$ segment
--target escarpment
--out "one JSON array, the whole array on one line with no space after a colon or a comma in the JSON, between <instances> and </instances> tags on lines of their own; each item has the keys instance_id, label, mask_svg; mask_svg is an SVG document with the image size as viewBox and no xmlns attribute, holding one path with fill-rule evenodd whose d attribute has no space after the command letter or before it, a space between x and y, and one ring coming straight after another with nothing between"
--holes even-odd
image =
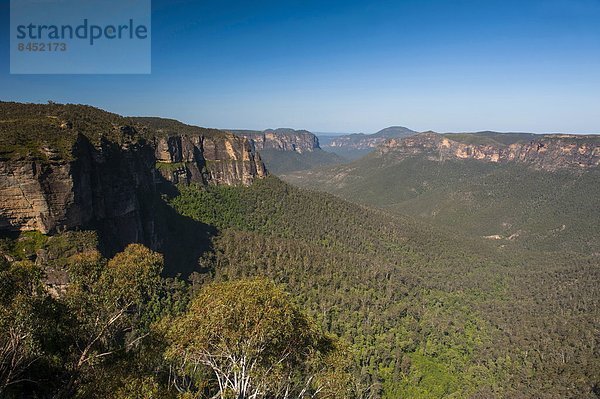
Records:
<instances>
[{"instance_id":1,"label":"escarpment","mask_svg":"<svg viewBox=\"0 0 600 399\"><path fill-rule=\"evenodd\" d=\"M308 131L281 128L262 131L244 130L229 130L238 137L248 141L253 151L257 152L261 157L268 170L275 175L280 175L301 170L305 170L321 166L343 163L345 159L338 155L324 151L320 146L319 140L316 135Z\"/></svg>"},{"instance_id":2,"label":"escarpment","mask_svg":"<svg viewBox=\"0 0 600 399\"><path fill-rule=\"evenodd\" d=\"M155 217L161 193L178 183L209 185L249 185L267 174L259 155L254 153L248 140L220 131L189 126L178 122L149 118L125 118L90 107L74 105L0 103L0 133L2 140L0 147L0 231L23 231L34 230L52 234L60 231L91 228L95 229L116 249L132 242L143 243L153 248L160 246Z\"/></svg>"},{"instance_id":3,"label":"escarpment","mask_svg":"<svg viewBox=\"0 0 600 399\"><path fill-rule=\"evenodd\" d=\"M104 139L99 145L93 145L85 135L79 134L72 148L72 159L57 158L45 159L32 156L23 156L16 159L1 159L0 164L0 230L17 231L37 230L45 234L77 229L93 228L101 232L110 247L119 248L131 242L141 242L156 248L157 244L153 217L145 217L153 214L151 200L157 193L158 175L155 170L152 148L143 141L118 144Z\"/></svg>"},{"instance_id":4,"label":"escarpment","mask_svg":"<svg viewBox=\"0 0 600 399\"><path fill-rule=\"evenodd\" d=\"M157 169L166 180L175 183L195 183L219 185L251 185L256 179L266 177L266 169L259 155L254 151L249 140L226 132L212 131L208 134L203 133L201 128L194 132L194 127L189 127L193 130L179 134L171 129L166 137L155 137L154 144Z\"/></svg>"},{"instance_id":5,"label":"escarpment","mask_svg":"<svg viewBox=\"0 0 600 399\"><path fill-rule=\"evenodd\" d=\"M561 169L585 169L600 166L600 137L594 136L556 134L550 135L485 133L463 134L439 134L431 132L427 132L401 139L389 139L377 151L378 155L390 158L402 159L409 156L424 155L433 160L441 161L449 159L470 159L494 163L516 162L525 164L541 170L553 171Z\"/></svg>"},{"instance_id":6,"label":"escarpment","mask_svg":"<svg viewBox=\"0 0 600 399\"><path fill-rule=\"evenodd\" d=\"M296 152L300 154L320 149L319 140L313 133L305 130L298 130L283 128L277 129L268 129L263 132L247 130L230 130L236 135L250 140L255 150L259 151L266 150L275 150Z\"/></svg>"}]
</instances>

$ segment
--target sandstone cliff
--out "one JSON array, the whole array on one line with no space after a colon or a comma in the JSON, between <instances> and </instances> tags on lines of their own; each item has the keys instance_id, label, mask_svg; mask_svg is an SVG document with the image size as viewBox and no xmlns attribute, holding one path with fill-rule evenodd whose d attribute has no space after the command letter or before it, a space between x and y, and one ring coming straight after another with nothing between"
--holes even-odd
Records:
<instances>
[{"instance_id":1,"label":"sandstone cliff","mask_svg":"<svg viewBox=\"0 0 600 399\"><path fill-rule=\"evenodd\" d=\"M48 105L0 103L0 134L2 141L0 148L0 231L15 231L38 230L44 233L83 228L93 228L99 230L105 241L116 247L132 242L142 242L154 248L158 247L154 214L157 199L161 190L173 183L192 183L222 185L249 185L256 179L263 177L267 174L259 156L253 152L248 141L225 132L188 126L175 121L167 121L151 118L127 119L91 107L53 104Z\"/></svg>"},{"instance_id":2,"label":"sandstone cliff","mask_svg":"<svg viewBox=\"0 0 600 399\"><path fill-rule=\"evenodd\" d=\"M304 130L298 130L283 128L277 129L269 129L261 132L248 130L231 130L231 132L237 135L248 139L257 151L266 150L273 150L288 151L300 153L311 152L320 148L318 138L311 132Z\"/></svg>"},{"instance_id":3,"label":"sandstone cliff","mask_svg":"<svg viewBox=\"0 0 600 399\"><path fill-rule=\"evenodd\" d=\"M156 238L153 218L144 216L152 213L150 199L157 194L157 176L151 147L142 142L121 145L105 140L98 146L92 145L86 136L80 134L72 149L73 160L58 158L46 160L33 157L25 157L0 161L0 230L18 231L37 230L45 234L81 228L93 228L102 232L106 242L112 246L119 247L131 242L142 242L156 247Z\"/></svg>"},{"instance_id":4,"label":"sandstone cliff","mask_svg":"<svg viewBox=\"0 0 600 399\"><path fill-rule=\"evenodd\" d=\"M267 172L259 154L254 149L251 142L247 139L228 132L191 126L173 120L157 118L134 118L155 130L154 145L157 168L166 180L175 183L197 183L219 185L250 185L255 179L265 177Z\"/></svg>"},{"instance_id":5,"label":"sandstone cliff","mask_svg":"<svg viewBox=\"0 0 600 399\"><path fill-rule=\"evenodd\" d=\"M600 136L568 135L561 134L549 135L517 134L504 134L491 132L470 134L439 134L432 132L428 132L401 139L389 139L377 150L379 155L392 157L397 159L422 154L433 160L442 161L448 159L471 159L495 163L519 162L541 169L551 171L568 168L573 169L583 169L600 166Z\"/></svg>"}]
</instances>

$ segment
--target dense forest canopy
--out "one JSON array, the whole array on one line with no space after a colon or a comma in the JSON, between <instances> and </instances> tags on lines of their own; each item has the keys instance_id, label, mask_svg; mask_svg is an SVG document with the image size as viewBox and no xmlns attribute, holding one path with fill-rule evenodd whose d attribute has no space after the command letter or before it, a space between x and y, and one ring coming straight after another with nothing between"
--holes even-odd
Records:
<instances>
[{"instance_id":1,"label":"dense forest canopy","mask_svg":"<svg viewBox=\"0 0 600 399\"><path fill-rule=\"evenodd\" d=\"M568 396L576 389L582 397L592 397L599 370L594 359L599 355L592 327L599 319L594 307L598 297L598 264L595 256L568 254L559 255L529 250L503 250L486 241L474 240L421 224L405 217L394 217L337 200L329 195L296 189L272 177L247 189L221 188L207 191L192 187L185 188L171 203L182 213L218 226L222 232L215 240L215 252L203 260L203 265L212 269L216 279L231 279L265 274L287 286L326 328L348 341L354 349L356 377L373 397L442 397L456 394L460 396L503 397L520 394L539 396L543 386L548 396ZM220 206L228 210L221 219L211 211ZM589 381L579 387L574 381Z\"/></svg>"}]
</instances>

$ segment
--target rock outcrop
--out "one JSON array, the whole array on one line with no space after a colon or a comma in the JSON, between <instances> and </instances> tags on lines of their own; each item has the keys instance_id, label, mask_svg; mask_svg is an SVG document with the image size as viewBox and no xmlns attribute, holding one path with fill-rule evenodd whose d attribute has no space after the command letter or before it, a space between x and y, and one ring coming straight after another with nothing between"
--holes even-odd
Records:
<instances>
[{"instance_id":1,"label":"rock outcrop","mask_svg":"<svg viewBox=\"0 0 600 399\"><path fill-rule=\"evenodd\" d=\"M248 139L257 151L266 150L271 150L289 151L299 153L311 152L320 148L318 138L311 132L304 130L298 130L283 128L277 129L269 129L261 132L248 130L232 130L230 131L240 137Z\"/></svg>"},{"instance_id":2,"label":"rock outcrop","mask_svg":"<svg viewBox=\"0 0 600 399\"><path fill-rule=\"evenodd\" d=\"M397 159L401 159L405 157L425 154L429 159L441 161L448 159L471 159L494 163L519 162L544 170L552 171L560 169L583 169L600 166L600 136L569 135L559 134L550 135L506 134L489 132L484 134L439 134L432 132L427 132L401 139L389 139L377 150L379 155L388 155Z\"/></svg>"}]
</instances>

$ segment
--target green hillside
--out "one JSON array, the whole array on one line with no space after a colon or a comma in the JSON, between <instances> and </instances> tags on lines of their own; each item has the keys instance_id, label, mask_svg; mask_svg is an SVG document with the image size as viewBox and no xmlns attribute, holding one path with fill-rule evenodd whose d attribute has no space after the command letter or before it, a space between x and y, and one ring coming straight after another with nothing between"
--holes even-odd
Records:
<instances>
[{"instance_id":1,"label":"green hillside","mask_svg":"<svg viewBox=\"0 0 600 399\"><path fill-rule=\"evenodd\" d=\"M219 281L256 276L266 276L282 283L328 331L340 336L351 345L354 362L353 372L361 388L367 390L369 397L399 398L466 397L546 397L567 396L576 390L583 397L590 397L592 388L600 376L598 367L593 361L595 349L587 344L599 315L593 308L597 302L598 276L597 259L574 255L548 256L541 252L501 251L487 241L468 239L453 231L433 228L405 217L396 217L341 201L329 195L293 188L272 177L248 188L218 188L207 190L194 187L181 188L181 195L172 200L172 205L181 213L204 223L217 226L220 232L213 241L214 252L209 253L199 262ZM560 354L568 348L568 361L564 363Z\"/></svg>"},{"instance_id":2,"label":"green hillside","mask_svg":"<svg viewBox=\"0 0 600 399\"><path fill-rule=\"evenodd\" d=\"M56 392L88 398L126 398L141 389L152 397L181 398L171 384L172 378L189 382L185 392L217 392L214 378L186 368L179 353L201 352L205 333L219 340L242 332L216 316L224 313L233 320L255 323L238 311L250 303L262 312L264 299L283 297L267 280L282 284L293 304L278 298L275 310L305 326L315 322L308 344L327 354L332 348L317 336L341 337L341 366L332 366L337 395L341 398L494 398L517 397L544 398L566 397L593 398L600 379L595 328L600 321L598 309L600 271L596 258L566 253L549 256L542 252L502 251L487 241L463 237L458 233L346 202L328 194L298 189L271 177L248 187L219 187L182 186L167 202L176 213L169 219L173 232L190 232L177 247L183 253L193 253L199 245L205 247L189 283L160 277L163 258L140 246L131 246L111 260L102 259L96 251L94 233L67 232L50 238L33 232L0 241L2 284L0 288L0 324L36 333L28 336L27 359L37 359L33 367L26 368L20 382L3 391L10 399L21 390L43 396ZM44 272L30 260L43 255L47 273L67 270L72 281L61 296L51 296L40 283ZM205 246L206 237L194 229L211 229L211 245ZM197 316L210 311L213 324ZM301 333L294 328L280 330L291 336ZM199 298L214 298L216 307ZM170 265L177 270L176 258Z\"/></svg>"},{"instance_id":3,"label":"green hillside","mask_svg":"<svg viewBox=\"0 0 600 399\"><path fill-rule=\"evenodd\" d=\"M372 152L374 148L361 149L357 149L349 147L336 147L328 146L324 145L323 147L327 152L338 155L338 156L351 161L359 159L363 157Z\"/></svg>"},{"instance_id":4,"label":"green hillside","mask_svg":"<svg viewBox=\"0 0 600 399\"><path fill-rule=\"evenodd\" d=\"M475 161L446 161L442 163L419 157L405 159L397 162L381 157L371 156L354 163L327 170L323 169L285 177L292 183L331 192L353 201L378 207L394 213L411 215L476 237L485 237L501 246L519 246L526 249L580 251L584 253L598 253L600 249L600 213L596 211L600 206L600 170L594 169L579 173L568 171L547 172L530 168L517 164L494 164Z\"/></svg>"}]
</instances>

